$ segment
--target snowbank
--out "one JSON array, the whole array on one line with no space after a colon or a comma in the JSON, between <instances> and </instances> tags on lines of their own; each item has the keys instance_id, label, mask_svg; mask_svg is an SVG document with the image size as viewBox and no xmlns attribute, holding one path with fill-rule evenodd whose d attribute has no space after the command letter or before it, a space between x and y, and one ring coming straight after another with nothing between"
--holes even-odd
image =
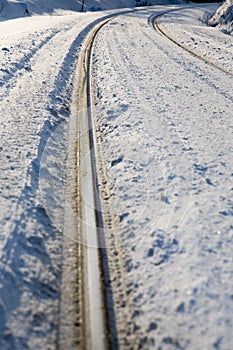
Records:
<instances>
[{"instance_id":1,"label":"snowbank","mask_svg":"<svg viewBox=\"0 0 233 350\"><path fill-rule=\"evenodd\" d=\"M161 5L165 5L173 3L183 3L183 0L117 0L107 1L109 0L65 0L67 1L59 0L52 0L48 1L44 0L26 0L23 2L19 0L0 0L0 20L8 19L26 16L30 15L55 14L60 14L65 12L63 11L73 11L77 12L88 11L95 11L108 10L122 8L131 8L136 6L155 5L159 4Z\"/></svg>"},{"instance_id":2,"label":"snowbank","mask_svg":"<svg viewBox=\"0 0 233 350\"><path fill-rule=\"evenodd\" d=\"M233 0L225 0L218 8L212 17L209 19L208 24L212 26L215 26L220 25L227 33L231 33L233 30Z\"/></svg>"},{"instance_id":3,"label":"snowbank","mask_svg":"<svg viewBox=\"0 0 233 350\"><path fill-rule=\"evenodd\" d=\"M61 10L80 11L81 9L81 0L80 1L72 0L65 0L67 1L61 0L52 0L48 1L44 0L26 0L27 5L31 14L43 14L47 13L51 14L55 11Z\"/></svg>"},{"instance_id":4,"label":"snowbank","mask_svg":"<svg viewBox=\"0 0 233 350\"><path fill-rule=\"evenodd\" d=\"M59 13L63 11L74 11L78 12L85 11L94 11L114 9L126 7L134 7L138 1L132 0L125 0L127 1L119 0L108 1L106 0L65 0L67 1L59 0L52 0L48 1L42 0L25 0L24 2L16 0L0 0L0 17L3 19L7 19L11 18L22 17L29 14L33 15L34 14L38 15L45 14Z\"/></svg>"},{"instance_id":5,"label":"snowbank","mask_svg":"<svg viewBox=\"0 0 233 350\"><path fill-rule=\"evenodd\" d=\"M106 10L120 8L129 7L133 7L136 5L136 1L134 0L125 0L127 1L121 0L115 0L111 1L105 0L95 0L97 1L89 0L85 0L85 4L84 9L87 10L91 11L100 10Z\"/></svg>"},{"instance_id":6,"label":"snowbank","mask_svg":"<svg viewBox=\"0 0 233 350\"><path fill-rule=\"evenodd\" d=\"M67 1L61 0L52 0L48 1L44 0L25 0L25 2L32 13L51 12L57 9L78 11L82 11L82 7L84 11L90 11L107 10L121 8L125 8L125 7L129 8L137 6L145 6L161 4L180 3L185 2L182 0L110 0L112 1L106 0L65 0Z\"/></svg>"},{"instance_id":7,"label":"snowbank","mask_svg":"<svg viewBox=\"0 0 233 350\"><path fill-rule=\"evenodd\" d=\"M4 8L5 6L6 8L7 2L6 0L5 0L0 0L0 14Z\"/></svg>"},{"instance_id":8,"label":"snowbank","mask_svg":"<svg viewBox=\"0 0 233 350\"><path fill-rule=\"evenodd\" d=\"M9 1L7 0L0 0L0 15L1 19L10 19L35 14L50 14L54 12L59 10L63 10L80 11L81 9L81 1L69 0L65 1L59 0L52 0L48 1L40 0L27 0L23 2L22 1L14 0Z\"/></svg>"},{"instance_id":9,"label":"snowbank","mask_svg":"<svg viewBox=\"0 0 233 350\"><path fill-rule=\"evenodd\" d=\"M14 1L0 0L0 19L11 19L19 17L28 16L29 14L28 8L26 3L18 1Z\"/></svg>"}]
</instances>

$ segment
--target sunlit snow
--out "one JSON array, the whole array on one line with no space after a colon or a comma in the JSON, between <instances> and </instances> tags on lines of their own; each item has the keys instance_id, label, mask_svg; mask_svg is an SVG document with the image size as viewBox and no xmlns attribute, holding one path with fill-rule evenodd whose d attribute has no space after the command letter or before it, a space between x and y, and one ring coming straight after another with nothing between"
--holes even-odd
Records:
<instances>
[{"instance_id":1,"label":"sunlit snow","mask_svg":"<svg viewBox=\"0 0 233 350\"><path fill-rule=\"evenodd\" d=\"M79 118L76 114L77 65L87 33L102 19L126 7L128 12L115 17L98 33L95 43L93 61L93 114L95 119L96 137L101 153L97 157L97 172L105 174L109 192L104 192L105 181L96 180L103 204L103 219L106 215L104 202L110 198L115 224L106 231L106 245L111 276L109 283L115 304L115 323L109 327L118 331L120 349L131 349L133 343L139 349L185 349L189 350L212 349L230 350L232 345L233 313L233 274L232 245L233 241L232 164L232 58L233 54L232 23L232 0L228 0L223 4L179 5L169 1L149 1L160 5L134 9L134 0L125 1L85 0L84 13L80 13L83 1L40 0L16 1L0 0L0 131L1 135L0 156L0 349L56 349L59 341L59 313L62 278L64 223L69 221L70 232L65 231L66 238L76 241L75 191ZM167 12L158 21L160 28L180 46L159 34L153 27L155 16Z\"/></svg>"}]
</instances>

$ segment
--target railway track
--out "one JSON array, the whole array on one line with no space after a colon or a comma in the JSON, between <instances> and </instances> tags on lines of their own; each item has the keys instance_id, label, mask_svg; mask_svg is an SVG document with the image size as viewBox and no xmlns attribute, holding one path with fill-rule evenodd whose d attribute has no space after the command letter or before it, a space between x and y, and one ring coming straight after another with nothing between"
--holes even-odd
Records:
<instances>
[{"instance_id":1,"label":"railway track","mask_svg":"<svg viewBox=\"0 0 233 350\"><path fill-rule=\"evenodd\" d=\"M90 34L81 62L79 97L80 135L80 169L81 205L81 239L83 247L83 269L86 273L83 277L83 318L85 323L84 336L85 341L83 343L85 349L102 349L104 350L108 348L108 336L105 306L103 291L102 268L102 264L99 247L101 246L100 240L99 223L101 210L98 203L94 181L96 176L95 163L95 153L92 116L91 79L91 72L92 50L94 41L97 33L109 20L109 18L100 23Z\"/></svg>"},{"instance_id":2,"label":"railway track","mask_svg":"<svg viewBox=\"0 0 233 350\"><path fill-rule=\"evenodd\" d=\"M73 350L77 348L86 350L93 349L107 350L109 347L107 313L105 306L105 296L103 292L103 270L101 252L100 253L101 239L99 229L101 217L101 211L96 194L95 181L96 174L95 165L94 137L93 132L91 86L91 65L93 44L97 33L111 18L105 18L92 29L84 42L81 56L79 60L77 75L78 79L74 94L74 99L79 102L75 107L73 113L78 120L77 135L72 137L77 137L76 146L76 200L76 206L75 211L78 218L74 224L75 228L70 227L69 221L65 228L65 235L63 253L64 258L63 267L62 293L61 293L59 342L58 347L61 350ZM72 230L77 232L71 234Z\"/></svg>"},{"instance_id":3,"label":"railway track","mask_svg":"<svg viewBox=\"0 0 233 350\"><path fill-rule=\"evenodd\" d=\"M67 239L64 243L64 254L70 257L76 271L72 281L69 275L70 269L66 268L61 306L61 323L58 349L63 350L73 350L77 348L87 350L107 350L113 348L109 327L108 311L106 307L106 296L104 283L105 269L101 254L101 247L105 247L103 232L100 202L96 188L96 157L95 153L98 148L96 144L92 108L91 84L92 58L94 41L99 30L114 17L109 16L96 25L89 35L84 43L84 48L78 65L78 80L77 93L78 105L75 112L79 119L77 154L77 192L78 234L78 239L71 241ZM201 57L177 42L166 33L159 25L159 20L164 14L150 16L149 22L156 31L177 45L203 61L228 74L232 74Z\"/></svg>"},{"instance_id":4,"label":"railway track","mask_svg":"<svg viewBox=\"0 0 233 350\"><path fill-rule=\"evenodd\" d=\"M168 12L173 12L173 13L179 10L180 9L176 10L170 10L158 15L152 15L149 20L150 25L152 26L154 30L158 32L158 33L172 42L176 45L200 60L205 63L213 67L218 70L227 74L233 77L233 73L222 67L216 64L210 60L203 56L197 54L181 43L176 40L163 29L161 28L160 24L160 20L164 15L170 13Z\"/></svg>"},{"instance_id":5,"label":"railway track","mask_svg":"<svg viewBox=\"0 0 233 350\"><path fill-rule=\"evenodd\" d=\"M73 100L78 102L73 105L71 125L73 129L70 144L76 142L75 149L68 150L68 158L72 153L76 163L75 168L71 169L71 174L76 170L75 189L75 194L69 194L69 199L75 203L72 215L65 213L65 227L64 231L62 281L60 308L60 318L58 342L57 349L62 350L73 350L77 349L88 350L105 350L118 348L118 343L113 296L112 291L113 286L109 284L110 276L108 264L116 263L118 267L116 284L124 286L120 289L122 303L126 300L124 285L124 278L122 274L122 262L121 252L116 248L119 244L116 237L111 234L114 229L116 219L111 209L111 204L108 199L109 193L104 164L102 163L100 146L95 134L95 124L92 109L92 81L91 77L92 69L93 48L96 36L102 27L117 16L132 11L128 10L112 15L108 15L91 30L84 41L82 50L77 69L77 80L74 87ZM114 249L114 256L109 259L106 252L106 246L111 253ZM125 323L129 316L126 307L123 318ZM100 203L104 206L102 215ZM100 199L104 195L104 204ZM72 218L73 213L78 219ZM97 161L99 172L97 175ZM68 204L68 212L71 205ZM78 126L72 125L77 122Z\"/></svg>"}]
</instances>

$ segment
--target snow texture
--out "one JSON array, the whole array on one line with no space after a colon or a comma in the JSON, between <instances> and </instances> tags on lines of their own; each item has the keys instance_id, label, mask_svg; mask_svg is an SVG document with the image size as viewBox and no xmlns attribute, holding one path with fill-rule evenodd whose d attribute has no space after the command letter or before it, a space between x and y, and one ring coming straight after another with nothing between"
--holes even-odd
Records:
<instances>
[{"instance_id":1,"label":"snow texture","mask_svg":"<svg viewBox=\"0 0 233 350\"><path fill-rule=\"evenodd\" d=\"M27 0L23 1L19 0L0 0L0 19L8 19L38 14L43 15L50 14L63 15L65 10L67 14L69 10L78 12L83 11L99 11L115 9L122 8L138 6L145 3L144 1L128 0L127 1L121 0L115 0L111 1L105 0L95 0L97 1L89 0L65 0ZM158 4L163 4L165 5L170 2L173 3L183 3L183 0L152 0L148 3L151 5Z\"/></svg>"},{"instance_id":2,"label":"snow texture","mask_svg":"<svg viewBox=\"0 0 233 350\"><path fill-rule=\"evenodd\" d=\"M225 0L218 8L215 13L211 17L208 22L210 26L220 26L226 33L231 34L233 30L233 0Z\"/></svg>"},{"instance_id":3,"label":"snow texture","mask_svg":"<svg viewBox=\"0 0 233 350\"><path fill-rule=\"evenodd\" d=\"M109 196L116 221L115 227L109 229L106 241L112 274L111 279L115 302L117 306L116 317L120 348L130 350L135 343L137 349L220 349L229 350L232 345L233 316L232 288L233 259L232 252L233 226L232 177L232 96L231 89L232 77L208 65L155 32L150 23L150 16L168 10L159 7L121 16L113 20L98 34L95 47L94 70L96 91L95 112L98 139L102 150L102 164L105 164L110 191ZM224 38L229 51L225 66L232 68L232 39L224 34L216 35L218 31L203 24L203 19L217 5L195 9L183 9L169 14L159 20L165 32L172 33L174 39L188 47L195 44L197 53L203 56L209 50L212 63L219 62L218 46L225 55ZM119 259L124 267L123 278L119 278Z\"/></svg>"},{"instance_id":4,"label":"snow texture","mask_svg":"<svg viewBox=\"0 0 233 350\"><path fill-rule=\"evenodd\" d=\"M177 7L161 6L148 9L142 9L114 19L98 33L95 49L94 66L96 130L109 183L111 200L117 223L114 241L110 235L107 240L111 273L110 284L114 295L116 322L119 338L116 342L123 349L196 349L231 349L233 303L232 288L232 207L232 77L206 65L157 34L151 26L151 16ZM0 131L1 135L0 156L0 348L6 350L21 349L54 350L58 348L64 229L64 222L67 186L72 193L72 185L67 183L67 169L69 165L70 134L76 122L72 113L72 100L77 62L87 33L100 18L107 16L105 12L90 11L84 14L73 12L80 11L81 1L45 1L39 0L19 2L0 0ZM162 28L198 54L203 55L232 72L232 36L226 35L217 28L208 28L202 20L217 8L206 6L195 10L191 9L167 15L161 21ZM87 1L85 10L107 9L133 5L129 2ZM114 263L121 255L121 264ZM121 270L123 282L117 273Z\"/></svg>"},{"instance_id":5,"label":"snow texture","mask_svg":"<svg viewBox=\"0 0 233 350\"><path fill-rule=\"evenodd\" d=\"M2 0L0 0L0 20L3 19L10 19L14 18L27 16L29 15L29 11L27 6L25 2Z\"/></svg>"},{"instance_id":6,"label":"snow texture","mask_svg":"<svg viewBox=\"0 0 233 350\"><path fill-rule=\"evenodd\" d=\"M0 55L1 59L0 78L0 114L1 118L0 129L1 134L0 157L1 170L0 175L0 221L0 348L5 350L10 349L56 349L58 340L59 308L60 297L63 238L62 234L64 209L65 180L68 134L68 126L70 122L70 107L76 63L85 36L97 19L104 15L100 13L94 13L87 16L76 14L60 16L36 16L0 22Z\"/></svg>"}]
</instances>

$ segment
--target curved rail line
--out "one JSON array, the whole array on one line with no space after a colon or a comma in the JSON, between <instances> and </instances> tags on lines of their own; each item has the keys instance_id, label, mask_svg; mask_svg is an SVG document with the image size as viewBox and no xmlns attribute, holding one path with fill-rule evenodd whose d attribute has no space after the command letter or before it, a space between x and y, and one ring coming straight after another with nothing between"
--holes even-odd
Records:
<instances>
[{"instance_id":1,"label":"curved rail line","mask_svg":"<svg viewBox=\"0 0 233 350\"><path fill-rule=\"evenodd\" d=\"M108 329L103 289L102 270L100 252L100 239L98 229L99 225L97 211L100 212L100 208L98 208L98 201L96 197L94 181L95 172L95 161L93 139L93 130L91 98L91 61L93 44L97 33L111 18L107 18L95 27L90 34L84 52L82 56L79 75L80 82L78 107L79 113L79 154L80 162L79 166L80 178L80 189L81 201L80 205L81 213L81 239L83 247L83 320L84 324L83 329L83 336L84 340L83 345L84 349L97 349L106 350L109 348L108 339Z\"/></svg>"},{"instance_id":2,"label":"curved rail line","mask_svg":"<svg viewBox=\"0 0 233 350\"><path fill-rule=\"evenodd\" d=\"M167 11L161 14L151 16L149 22L152 26L154 30L155 30L161 35L165 37L178 46L195 57L196 57L207 64L231 76L233 76L233 73L217 65L208 59L204 57L197 54L188 48L177 41L169 35L160 27L159 23L159 19L163 17L163 15L168 13L177 11L179 10L170 10L172 11Z\"/></svg>"},{"instance_id":3,"label":"curved rail line","mask_svg":"<svg viewBox=\"0 0 233 350\"><path fill-rule=\"evenodd\" d=\"M71 143L72 183L70 191L75 192L70 199L74 208L74 218L66 213L65 221L63 251L62 284L61 291L58 348L62 350L72 350L76 349L89 350L97 349L106 350L110 349L109 322L104 281L107 277L108 270L105 266L106 261L104 261L100 247L104 244L101 235L103 228L98 228L102 226L100 204L95 185L96 173L94 135L92 116L91 77L92 50L96 34L114 15L108 15L93 24L92 28L83 41L77 69L75 84L73 91L71 110L72 115L70 128L73 128L70 143ZM108 308L111 301L108 295Z\"/></svg>"},{"instance_id":4,"label":"curved rail line","mask_svg":"<svg viewBox=\"0 0 233 350\"><path fill-rule=\"evenodd\" d=\"M79 75L79 80L80 84L79 91L79 105L80 129L79 158L81 161L80 165L81 209L81 228L82 240L84 244L82 249L83 253L83 308L83 348L86 350L98 349L107 350L111 347L109 339L108 328L108 321L103 284L104 275L100 250L101 242L102 238L98 226L102 226L99 220L98 213L100 213L99 200L96 193L95 186L96 167L95 164L95 134L93 126L92 113L91 82L91 70L93 45L97 34L103 26L117 15L106 18L95 27L90 34L81 60ZM178 46L204 62L225 73L232 76L233 74L223 68L216 65L207 59L194 53L183 45L177 42L163 31L159 25L159 19L164 14L155 15L151 22L155 30ZM130 11L126 11L116 14L119 15Z\"/></svg>"},{"instance_id":5,"label":"curved rail line","mask_svg":"<svg viewBox=\"0 0 233 350\"><path fill-rule=\"evenodd\" d=\"M79 203L78 201L79 214L80 234L81 238L77 248L79 262L78 271L80 280L78 284L77 298L82 300L77 302L80 309L78 316L75 312L70 324L74 321L80 324L81 333L80 338L81 349L88 350L107 350L111 347L109 338L109 328L104 290L104 269L100 249L102 239L98 227L103 225L98 221L100 212L98 195L96 194L95 185L96 168L95 161L95 137L93 128L92 111L91 84L91 68L93 45L98 31L107 23L118 15L134 11L130 10L107 16L92 29L83 46L84 48L79 61L78 72L79 77L77 114L79 118L79 138L77 163L78 173ZM233 74L194 53L168 36L159 26L159 18L165 14L161 13L158 15L154 15L149 18L149 22L156 31L170 40L177 45L203 61L228 74L233 75ZM62 350L74 350L73 345L65 344L66 339L58 346ZM75 337L76 328L70 335L71 337ZM79 340L74 339L73 343L78 344ZM70 296L68 292L66 299L67 301ZM68 307L65 302L63 308ZM71 248L68 246L67 251ZM68 302L71 304L72 300Z\"/></svg>"}]
</instances>

